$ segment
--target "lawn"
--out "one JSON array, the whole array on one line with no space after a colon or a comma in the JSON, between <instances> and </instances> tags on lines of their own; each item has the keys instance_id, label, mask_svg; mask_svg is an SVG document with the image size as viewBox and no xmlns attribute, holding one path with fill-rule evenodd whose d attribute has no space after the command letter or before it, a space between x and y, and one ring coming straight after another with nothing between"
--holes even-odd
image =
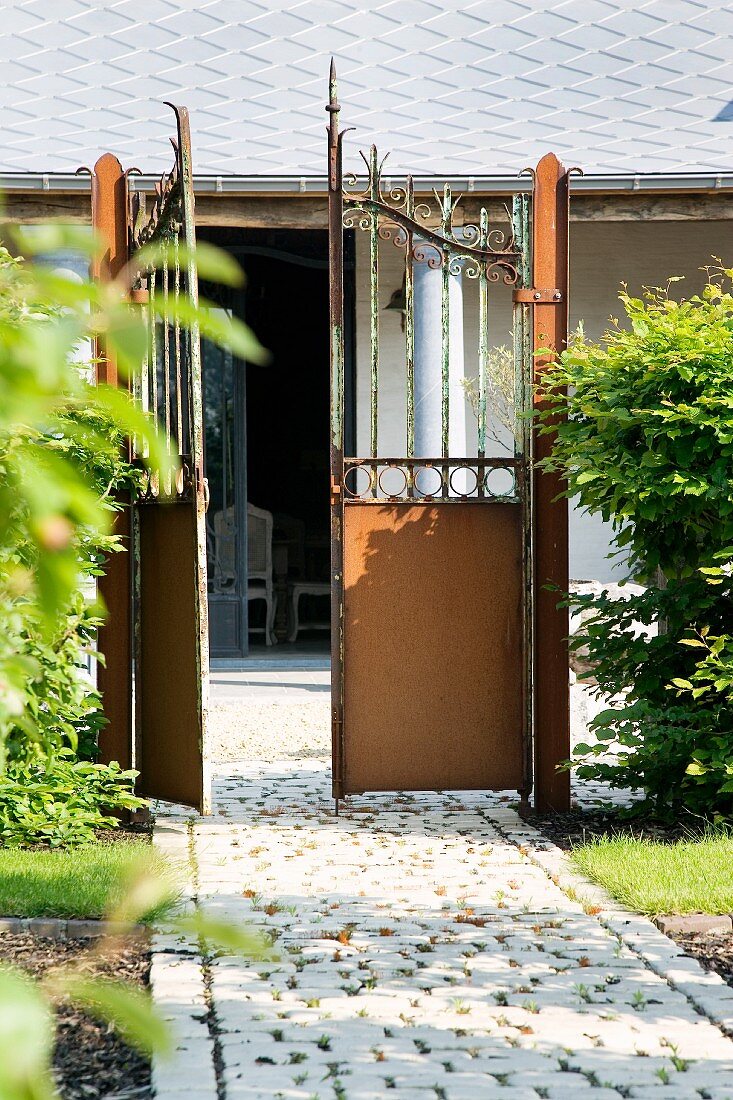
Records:
<instances>
[{"instance_id":1,"label":"lawn","mask_svg":"<svg viewBox=\"0 0 733 1100\"><path fill-rule=\"evenodd\" d=\"M118 906L134 882L148 876L163 877L167 887L168 901L156 904L145 916L145 921L151 921L171 905L178 892L175 882L175 869L148 843L132 840L123 842L91 844L70 850L0 850L0 916L77 918L86 919L102 917Z\"/></svg>"},{"instance_id":2,"label":"lawn","mask_svg":"<svg viewBox=\"0 0 733 1100\"><path fill-rule=\"evenodd\" d=\"M733 913L733 831L712 831L701 837L667 843L624 836L600 837L572 850L571 859L577 869L602 886L617 900L632 910L651 915L700 913L713 914Z\"/></svg>"}]
</instances>

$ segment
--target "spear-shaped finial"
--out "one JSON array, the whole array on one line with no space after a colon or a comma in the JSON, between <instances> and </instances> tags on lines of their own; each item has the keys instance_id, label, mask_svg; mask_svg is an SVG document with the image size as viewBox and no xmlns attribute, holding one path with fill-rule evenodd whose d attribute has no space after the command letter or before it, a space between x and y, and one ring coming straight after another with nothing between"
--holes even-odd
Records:
<instances>
[{"instance_id":1,"label":"spear-shaped finial","mask_svg":"<svg viewBox=\"0 0 733 1100\"><path fill-rule=\"evenodd\" d=\"M337 92L337 79L336 72L335 59L333 56L330 63L329 82L329 101L326 110L332 113L338 112L339 108Z\"/></svg>"}]
</instances>

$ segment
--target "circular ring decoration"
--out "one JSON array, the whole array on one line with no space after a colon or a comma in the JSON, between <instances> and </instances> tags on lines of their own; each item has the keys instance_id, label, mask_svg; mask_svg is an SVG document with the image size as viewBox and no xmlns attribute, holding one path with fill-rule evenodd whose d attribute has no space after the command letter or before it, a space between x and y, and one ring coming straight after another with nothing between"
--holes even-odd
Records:
<instances>
[{"instance_id":1,"label":"circular ring decoration","mask_svg":"<svg viewBox=\"0 0 733 1100\"><path fill-rule=\"evenodd\" d=\"M391 499L400 499L405 496L408 483L408 472L403 466L390 465L380 468L378 475L378 485L381 492Z\"/></svg>"},{"instance_id":2,"label":"circular ring decoration","mask_svg":"<svg viewBox=\"0 0 733 1100\"><path fill-rule=\"evenodd\" d=\"M516 492L516 477L515 472L512 468L506 467L495 467L487 471L484 480L484 485L487 493L491 496L497 498L506 498L514 496Z\"/></svg>"},{"instance_id":3,"label":"circular ring decoration","mask_svg":"<svg viewBox=\"0 0 733 1100\"><path fill-rule=\"evenodd\" d=\"M414 466L414 488L416 497L432 498L441 495L443 487L443 478L442 471L435 466Z\"/></svg>"},{"instance_id":4,"label":"circular ring decoration","mask_svg":"<svg viewBox=\"0 0 733 1100\"><path fill-rule=\"evenodd\" d=\"M360 464L350 466L345 470L344 477L344 488L347 495L354 499L362 499L373 489L374 483L374 471L366 466Z\"/></svg>"},{"instance_id":5,"label":"circular ring decoration","mask_svg":"<svg viewBox=\"0 0 733 1100\"><path fill-rule=\"evenodd\" d=\"M468 498L473 497L477 493L479 481L479 473L475 467L468 465L458 465L451 470L449 476L449 487L452 495L464 498ZM465 485L461 488L461 478L456 484L453 479L459 474L463 475ZM474 481L471 485L471 477Z\"/></svg>"}]
</instances>

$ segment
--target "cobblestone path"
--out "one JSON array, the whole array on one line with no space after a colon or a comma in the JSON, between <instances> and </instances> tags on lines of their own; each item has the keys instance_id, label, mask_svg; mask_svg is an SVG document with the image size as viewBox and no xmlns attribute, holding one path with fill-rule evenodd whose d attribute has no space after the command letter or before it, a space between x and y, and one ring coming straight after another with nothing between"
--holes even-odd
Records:
<instances>
[{"instance_id":1,"label":"cobblestone path","mask_svg":"<svg viewBox=\"0 0 733 1100\"><path fill-rule=\"evenodd\" d=\"M158 843L166 850L195 859L193 890L203 911L229 921L253 923L272 935L276 960L250 961L224 954L194 962L193 947L159 935L152 978L156 997L182 1034L175 1067L155 1070L159 1096L228 1100L375 1100L382 1097L519 1100L638 1097L671 1100L733 1100L733 1042L722 1029L733 1024L733 990L705 974L647 921L569 897L538 862L563 858L497 797L484 794L362 797L348 801L339 818L334 818L326 761L290 760L230 765L216 786L217 813L208 820L172 816L159 820ZM697 988L717 1010L720 1027L700 1011Z\"/></svg>"}]
</instances>

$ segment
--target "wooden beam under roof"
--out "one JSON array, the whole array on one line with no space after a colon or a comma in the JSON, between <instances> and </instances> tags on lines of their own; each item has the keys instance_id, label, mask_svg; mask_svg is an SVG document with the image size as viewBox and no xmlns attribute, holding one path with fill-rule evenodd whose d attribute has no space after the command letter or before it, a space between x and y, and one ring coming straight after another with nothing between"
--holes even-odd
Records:
<instances>
[{"instance_id":1,"label":"wooden beam under roof","mask_svg":"<svg viewBox=\"0 0 733 1100\"><path fill-rule=\"evenodd\" d=\"M646 191L600 194L571 194L570 217L572 222L733 221L733 192L683 193L679 192L655 194ZM200 194L196 200L196 218L198 226L287 229L326 229L327 217L326 196L291 196L283 195L261 196L224 194ZM4 195L4 220L32 224L52 219L72 223L90 224L91 218L90 195L84 192L26 192L15 190ZM462 202L465 222L478 218L478 207L485 204L493 221L506 221L505 199L495 194L483 198L476 194L467 195Z\"/></svg>"}]
</instances>

